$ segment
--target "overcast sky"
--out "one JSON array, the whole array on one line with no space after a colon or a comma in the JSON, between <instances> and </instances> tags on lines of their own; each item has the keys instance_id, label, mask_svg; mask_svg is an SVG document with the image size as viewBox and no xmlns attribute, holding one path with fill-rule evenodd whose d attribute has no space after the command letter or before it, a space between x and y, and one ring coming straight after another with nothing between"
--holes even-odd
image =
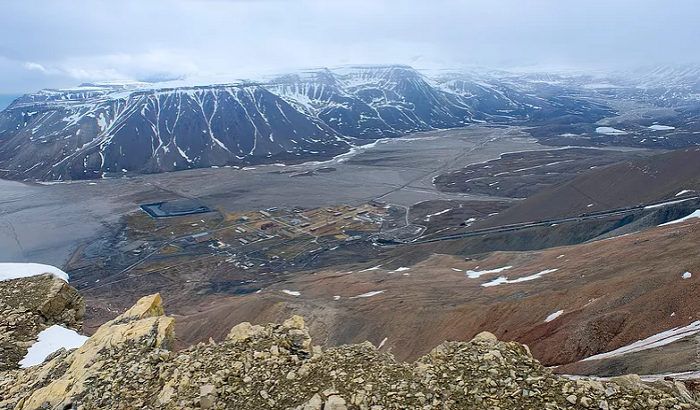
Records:
<instances>
[{"instance_id":1,"label":"overcast sky","mask_svg":"<svg viewBox=\"0 0 700 410\"><path fill-rule=\"evenodd\" d=\"M253 79L257 73L311 67L354 64L403 63L422 68L477 66L499 67L613 68L647 64L696 62L700 57L698 42L700 38L700 1L694 0L312 0L193 0L169 1L147 0L109 0L3 0L0 4L0 94L30 93L42 88L74 86L87 81L114 80L149 80L230 74Z\"/></svg>"}]
</instances>

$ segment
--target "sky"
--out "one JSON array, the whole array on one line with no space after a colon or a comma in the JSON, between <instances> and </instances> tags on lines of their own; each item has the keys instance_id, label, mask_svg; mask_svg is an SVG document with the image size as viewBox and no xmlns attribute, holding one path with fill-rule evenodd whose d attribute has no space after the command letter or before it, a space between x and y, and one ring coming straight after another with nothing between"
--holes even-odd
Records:
<instances>
[{"instance_id":1,"label":"sky","mask_svg":"<svg viewBox=\"0 0 700 410\"><path fill-rule=\"evenodd\" d=\"M617 69L645 65L698 62L700 0L362 0L118 0L3 0L0 4L0 95L23 94L45 88L71 87L90 81L153 81L199 77L233 76L250 79L265 73L293 71L302 68L329 67L354 64L407 64L424 69L474 67L542 69Z\"/></svg>"}]
</instances>

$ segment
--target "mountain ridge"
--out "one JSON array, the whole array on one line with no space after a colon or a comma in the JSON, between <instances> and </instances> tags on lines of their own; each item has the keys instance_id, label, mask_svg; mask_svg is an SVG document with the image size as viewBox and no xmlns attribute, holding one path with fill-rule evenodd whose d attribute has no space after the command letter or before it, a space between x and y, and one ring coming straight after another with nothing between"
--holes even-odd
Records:
<instances>
[{"instance_id":1,"label":"mountain ridge","mask_svg":"<svg viewBox=\"0 0 700 410\"><path fill-rule=\"evenodd\" d=\"M429 78L409 66L387 65L383 66L351 66L334 70L320 69L267 78L263 81L243 81L225 84L174 87L170 84L125 83L85 83L80 87L61 90L46 90L20 97L0 114L0 173L4 178L49 180L90 179L134 173L153 173L214 166L244 166L259 163L298 162L311 158L329 158L348 151L356 140L403 136L414 132L461 127L476 123L516 123L541 119L569 121L572 116L596 120L611 114L611 109L576 97L539 97L502 82L489 83L458 74L451 82Z\"/></svg>"}]
</instances>

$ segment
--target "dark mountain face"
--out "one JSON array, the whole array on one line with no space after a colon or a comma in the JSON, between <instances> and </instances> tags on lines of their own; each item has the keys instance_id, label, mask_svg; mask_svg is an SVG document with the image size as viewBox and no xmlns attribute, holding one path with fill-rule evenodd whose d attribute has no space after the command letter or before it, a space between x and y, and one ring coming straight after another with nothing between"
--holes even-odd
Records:
<instances>
[{"instance_id":1,"label":"dark mountain face","mask_svg":"<svg viewBox=\"0 0 700 410\"><path fill-rule=\"evenodd\" d=\"M14 174L42 179L73 179L101 177L105 173L135 172L150 173L212 166L241 165L263 160L282 161L315 154L336 155L348 149L348 142L318 119L298 111L285 101L260 86L225 86L164 90L128 92L122 97L115 92L61 93L25 97L0 115L0 167Z\"/></svg>"},{"instance_id":2,"label":"dark mountain face","mask_svg":"<svg viewBox=\"0 0 700 410\"><path fill-rule=\"evenodd\" d=\"M86 84L69 90L46 90L19 98L0 115L0 176L19 179L32 178L47 180L87 179L126 173L152 173L204 167L299 161L314 157L328 158L347 151L353 138L372 139L405 135L412 132L459 127L478 122L518 123L537 121L570 121L571 117L593 121L612 114L610 108L594 104L562 88L536 88L527 80L506 82L491 78L485 80L457 73L429 79L408 66L370 66L332 70L323 69L287 75L261 83L156 89L153 84Z\"/></svg>"},{"instance_id":3,"label":"dark mountain face","mask_svg":"<svg viewBox=\"0 0 700 410\"><path fill-rule=\"evenodd\" d=\"M280 77L272 81L268 87L272 91L309 114L316 116L339 134L359 138L375 138L400 136L413 132L442 128L452 128L471 123L472 117L469 107L451 95L433 87L421 74L409 67L397 66L387 67L355 67L333 71L323 70L307 72L302 75Z\"/></svg>"}]
</instances>

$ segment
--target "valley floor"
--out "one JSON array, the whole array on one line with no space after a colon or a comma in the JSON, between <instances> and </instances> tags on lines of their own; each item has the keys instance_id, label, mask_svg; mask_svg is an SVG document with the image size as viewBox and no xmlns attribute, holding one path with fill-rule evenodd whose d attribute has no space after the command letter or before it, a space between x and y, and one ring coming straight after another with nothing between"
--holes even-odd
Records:
<instances>
[{"instance_id":1,"label":"valley floor","mask_svg":"<svg viewBox=\"0 0 700 410\"><path fill-rule=\"evenodd\" d=\"M360 149L353 155L344 155L334 160L289 166L264 165L237 170L232 168L199 169L129 178L47 184L27 184L0 180L0 261L32 261L63 266L78 246L105 235L106 230L115 228L124 214L137 210L140 204L186 198L198 198L213 207L221 207L231 212L274 207L318 207L339 204L356 204L375 199L406 206L426 200L439 199L492 199L481 195L474 196L439 192L432 184L432 179L446 171L497 158L503 152L544 149L518 128L469 127L464 129L429 132L395 139L381 140L374 144ZM330 172L313 172L324 168L334 169Z\"/></svg>"}]
</instances>

